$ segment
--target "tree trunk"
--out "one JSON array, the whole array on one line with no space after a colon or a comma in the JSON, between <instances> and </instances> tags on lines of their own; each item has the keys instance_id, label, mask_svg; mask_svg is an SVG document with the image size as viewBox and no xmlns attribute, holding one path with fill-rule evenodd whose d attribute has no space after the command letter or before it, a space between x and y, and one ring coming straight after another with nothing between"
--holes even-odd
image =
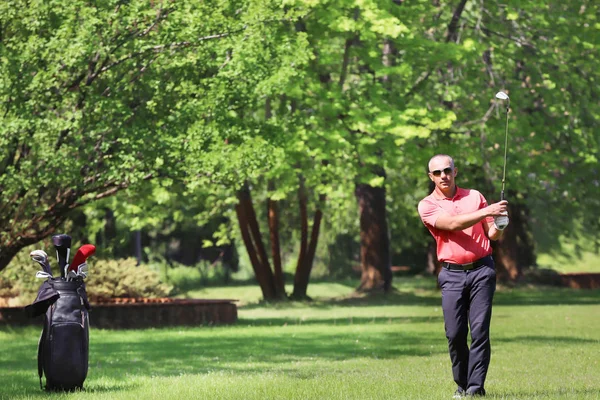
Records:
<instances>
[{"instance_id":1,"label":"tree trunk","mask_svg":"<svg viewBox=\"0 0 600 400\"><path fill-rule=\"evenodd\" d=\"M19 238L14 240L8 240L0 245L0 272L6 268L18 252L27 246L37 243L55 232L56 227L61 225L65 220L64 215L60 217L56 217L54 224L46 226L43 230L25 233L19 236Z\"/></svg>"},{"instance_id":2,"label":"tree trunk","mask_svg":"<svg viewBox=\"0 0 600 400\"><path fill-rule=\"evenodd\" d=\"M137 266L141 265L143 261L142 257L143 253L142 240L142 235L141 230L137 230L135 231L134 232L134 250L135 256L137 260Z\"/></svg>"},{"instance_id":3,"label":"tree trunk","mask_svg":"<svg viewBox=\"0 0 600 400\"><path fill-rule=\"evenodd\" d=\"M236 208L241 234L256 276L265 300L273 300L278 298L274 282L274 277L269 265L265 250L253 207L249 189L246 184L237 194L239 202Z\"/></svg>"},{"instance_id":4,"label":"tree trunk","mask_svg":"<svg viewBox=\"0 0 600 400\"><path fill-rule=\"evenodd\" d=\"M24 247L24 245L22 246L16 246L8 247L0 246L0 271L4 270L17 253Z\"/></svg>"},{"instance_id":5,"label":"tree trunk","mask_svg":"<svg viewBox=\"0 0 600 400\"><path fill-rule=\"evenodd\" d=\"M268 213L268 218L270 237L274 274L274 283L278 297L285 297L285 286L280 253L279 230L279 219L277 202L270 199L269 198L267 203ZM268 185L272 187L272 182Z\"/></svg>"},{"instance_id":6,"label":"tree trunk","mask_svg":"<svg viewBox=\"0 0 600 400\"><path fill-rule=\"evenodd\" d=\"M373 187L369 185L360 183L356 185L355 194L358 200L360 216L361 268L361 282L357 290L363 292L381 290L388 292L391 288L392 279L390 245L389 234L386 213L385 187ZM378 168L378 176L385 176L385 172L382 168Z\"/></svg>"},{"instance_id":7,"label":"tree trunk","mask_svg":"<svg viewBox=\"0 0 600 400\"><path fill-rule=\"evenodd\" d=\"M501 280L517 281L522 274L523 267L534 265L536 261L533 241L527 223L528 219L526 206L515 203L509 203L509 207L510 223L505 230L501 239L494 243L494 256L498 277Z\"/></svg>"},{"instance_id":8,"label":"tree trunk","mask_svg":"<svg viewBox=\"0 0 600 400\"><path fill-rule=\"evenodd\" d=\"M437 258L437 246L435 241L432 237L432 241L428 244L427 249L427 264L426 268L426 272L437 277L441 269L441 264Z\"/></svg>"},{"instance_id":9,"label":"tree trunk","mask_svg":"<svg viewBox=\"0 0 600 400\"><path fill-rule=\"evenodd\" d=\"M272 273L267 253L262 240L262 236L254 209L250 191L246 184L243 189L238 192L244 212L246 216L249 230L258 258L263 269L268 270L270 275L272 275Z\"/></svg>"},{"instance_id":10,"label":"tree trunk","mask_svg":"<svg viewBox=\"0 0 600 400\"><path fill-rule=\"evenodd\" d=\"M313 222L310 239L310 242L307 243L308 230L306 206L306 196L300 195L300 204L302 219L302 233L300 256L296 270L294 282L294 289L291 297L295 299L311 299L307 294L307 290L314 261L322 217L323 214L319 206L325 201L326 195L319 195L319 202L313 218Z\"/></svg>"},{"instance_id":11,"label":"tree trunk","mask_svg":"<svg viewBox=\"0 0 600 400\"><path fill-rule=\"evenodd\" d=\"M307 198L306 189L304 185L304 177L300 175L299 180L298 199L299 203L300 225L300 242L298 259L294 279L294 289L291 298L301 300L306 298L306 287L304 291L300 289L303 285L303 280L306 257L308 245L308 225Z\"/></svg>"}]
</instances>

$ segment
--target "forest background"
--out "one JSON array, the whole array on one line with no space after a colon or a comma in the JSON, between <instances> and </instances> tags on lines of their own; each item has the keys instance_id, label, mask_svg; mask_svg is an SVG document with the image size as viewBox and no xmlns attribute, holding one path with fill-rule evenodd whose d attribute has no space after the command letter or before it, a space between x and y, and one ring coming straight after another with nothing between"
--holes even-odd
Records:
<instances>
[{"instance_id":1,"label":"forest background","mask_svg":"<svg viewBox=\"0 0 600 400\"><path fill-rule=\"evenodd\" d=\"M305 298L310 277L342 278L360 276L359 291L390 290L394 271L434 273L437 267L433 240L417 216L416 204L430 192L426 163L434 153L452 154L459 170L458 185L480 190L490 203L499 200L504 152L506 104L493 97L500 89L510 96L506 190L512 223L494 249L500 278L516 282L528 270L540 266L539 257L557 261L563 253L598 260L600 209L598 55L600 31L598 5L590 1L377 1L373 0L103 1L36 1L6 0L0 4L0 270L11 269L21 252L35 246L50 249L50 236L61 231L72 235L75 244L96 243L98 259L136 258L139 264L160 263L169 269L184 265L224 279L255 279L265 299ZM287 293L284 285L292 280L293 292Z\"/></svg>"}]
</instances>

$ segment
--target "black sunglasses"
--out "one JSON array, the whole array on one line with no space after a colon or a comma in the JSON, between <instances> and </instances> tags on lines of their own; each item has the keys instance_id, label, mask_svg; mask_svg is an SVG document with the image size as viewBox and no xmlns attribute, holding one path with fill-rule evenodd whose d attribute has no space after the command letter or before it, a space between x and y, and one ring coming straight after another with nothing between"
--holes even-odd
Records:
<instances>
[{"instance_id":1,"label":"black sunglasses","mask_svg":"<svg viewBox=\"0 0 600 400\"><path fill-rule=\"evenodd\" d=\"M431 174L436 177L442 176L441 175L442 171L446 174L444 175L449 175L453 172L453 168L452 168L449 167L442 170L437 170L431 171Z\"/></svg>"}]
</instances>

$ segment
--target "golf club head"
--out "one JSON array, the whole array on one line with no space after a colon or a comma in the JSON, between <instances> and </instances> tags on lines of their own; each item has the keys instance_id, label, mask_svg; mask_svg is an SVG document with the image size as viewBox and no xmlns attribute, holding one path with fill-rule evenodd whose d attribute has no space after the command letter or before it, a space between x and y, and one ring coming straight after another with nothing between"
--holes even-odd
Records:
<instances>
[{"instance_id":1,"label":"golf club head","mask_svg":"<svg viewBox=\"0 0 600 400\"><path fill-rule=\"evenodd\" d=\"M507 101L506 108L506 110L507 114L508 114L510 106L510 99L508 95L504 92L500 91L496 93L495 97L498 99Z\"/></svg>"},{"instance_id":2,"label":"golf club head","mask_svg":"<svg viewBox=\"0 0 600 400\"><path fill-rule=\"evenodd\" d=\"M77 267L77 275L82 277L83 279L87 278L88 268L88 267L87 263L84 262ZM71 272L73 272L72 270Z\"/></svg>"},{"instance_id":3,"label":"golf club head","mask_svg":"<svg viewBox=\"0 0 600 400\"><path fill-rule=\"evenodd\" d=\"M53 276L44 271L37 271L36 274L36 278L46 279L48 278L52 278Z\"/></svg>"},{"instance_id":4,"label":"golf club head","mask_svg":"<svg viewBox=\"0 0 600 400\"><path fill-rule=\"evenodd\" d=\"M80 264L84 263L87 259L89 257L95 253L96 247L91 244L83 244L77 251L74 256L71 264L70 269L76 271L76 270Z\"/></svg>"},{"instance_id":5,"label":"golf club head","mask_svg":"<svg viewBox=\"0 0 600 400\"><path fill-rule=\"evenodd\" d=\"M54 246L56 250L60 274L64 278L66 273L65 271L65 267L68 263L70 251L71 243L71 236L64 234L58 234L51 237Z\"/></svg>"},{"instance_id":6,"label":"golf club head","mask_svg":"<svg viewBox=\"0 0 600 400\"><path fill-rule=\"evenodd\" d=\"M46 252L42 250L35 250L31 252L30 251L30 255L31 259L39 264L47 274L52 275L51 271L50 262L49 264L48 256Z\"/></svg>"},{"instance_id":7,"label":"golf club head","mask_svg":"<svg viewBox=\"0 0 600 400\"><path fill-rule=\"evenodd\" d=\"M74 271L70 270L67 275L66 278L67 281L70 281L76 278L77 278L78 274Z\"/></svg>"}]
</instances>

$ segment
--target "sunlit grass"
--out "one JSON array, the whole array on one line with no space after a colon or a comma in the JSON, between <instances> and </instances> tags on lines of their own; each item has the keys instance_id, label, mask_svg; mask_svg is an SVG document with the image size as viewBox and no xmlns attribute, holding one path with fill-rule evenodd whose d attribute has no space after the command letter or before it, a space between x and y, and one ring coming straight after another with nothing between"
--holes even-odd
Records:
<instances>
[{"instance_id":1,"label":"sunlit grass","mask_svg":"<svg viewBox=\"0 0 600 400\"><path fill-rule=\"evenodd\" d=\"M538 255L537 261L540 268L546 268L555 270L561 273L588 272L600 273L600 253L592 250L592 246L579 249L578 250L574 244L564 244L563 247L566 247L566 253L542 254Z\"/></svg>"},{"instance_id":2,"label":"sunlit grass","mask_svg":"<svg viewBox=\"0 0 600 400\"><path fill-rule=\"evenodd\" d=\"M454 391L438 293L433 278L400 278L396 283L398 291L391 295L365 298L350 295L357 282L311 284L308 291L315 301L265 304L259 302L259 289L252 286L206 289L198 294L207 298L236 298L240 300L239 321L233 326L112 331L91 329L90 366L85 393L65 394L47 394L38 389L36 351L40 328L0 328L0 367L0 398L7 399L325 399L449 399ZM488 399L598 399L600 391L600 306L600 290L578 291L568 289L500 288L496 295L492 325L493 356L487 384Z\"/></svg>"}]
</instances>

